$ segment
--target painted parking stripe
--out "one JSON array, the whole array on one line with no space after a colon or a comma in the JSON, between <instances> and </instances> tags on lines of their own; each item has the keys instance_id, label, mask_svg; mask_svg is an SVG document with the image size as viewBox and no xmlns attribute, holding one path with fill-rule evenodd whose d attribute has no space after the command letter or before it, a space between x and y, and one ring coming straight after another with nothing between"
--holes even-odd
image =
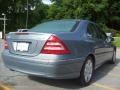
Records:
<instances>
[{"instance_id":1,"label":"painted parking stripe","mask_svg":"<svg viewBox=\"0 0 120 90\"><path fill-rule=\"evenodd\" d=\"M0 90L2 89L3 90L12 90L11 86L3 84L0 84Z\"/></svg>"},{"instance_id":2,"label":"painted parking stripe","mask_svg":"<svg viewBox=\"0 0 120 90\"><path fill-rule=\"evenodd\" d=\"M107 90L117 90L117 89L110 87L110 86L97 83L94 83L93 85L98 87L103 88Z\"/></svg>"}]
</instances>

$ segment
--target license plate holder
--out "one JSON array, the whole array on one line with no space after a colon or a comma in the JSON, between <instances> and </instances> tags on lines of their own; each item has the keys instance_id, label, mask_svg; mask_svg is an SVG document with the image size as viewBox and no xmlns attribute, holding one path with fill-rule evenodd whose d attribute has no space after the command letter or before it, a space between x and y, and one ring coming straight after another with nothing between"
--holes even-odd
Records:
<instances>
[{"instance_id":1,"label":"license plate holder","mask_svg":"<svg viewBox=\"0 0 120 90\"><path fill-rule=\"evenodd\" d=\"M29 48L29 44L31 43L28 42L13 42L13 47L14 51L24 52L28 52Z\"/></svg>"}]
</instances>

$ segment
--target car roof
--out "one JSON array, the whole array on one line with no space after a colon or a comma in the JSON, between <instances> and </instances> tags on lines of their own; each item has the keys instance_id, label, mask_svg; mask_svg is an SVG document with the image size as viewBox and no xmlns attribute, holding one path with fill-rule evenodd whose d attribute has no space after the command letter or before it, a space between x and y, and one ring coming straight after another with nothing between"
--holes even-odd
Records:
<instances>
[{"instance_id":1,"label":"car roof","mask_svg":"<svg viewBox=\"0 0 120 90\"><path fill-rule=\"evenodd\" d=\"M71 21L88 21L89 23L89 20L77 19L63 19L59 20L52 20L47 22L58 22Z\"/></svg>"}]
</instances>

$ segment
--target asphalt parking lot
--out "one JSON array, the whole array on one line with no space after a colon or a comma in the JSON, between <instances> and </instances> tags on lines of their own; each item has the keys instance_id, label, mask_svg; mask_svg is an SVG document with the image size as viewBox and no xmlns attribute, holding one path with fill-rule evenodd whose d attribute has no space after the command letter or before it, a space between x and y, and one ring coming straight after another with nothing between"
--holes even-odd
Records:
<instances>
[{"instance_id":1,"label":"asphalt parking lot","mask_svg":"<svg viewBox=\"0 0 120 90\"><path fill-rule=\"evenodd\" d=\"M86 87L82 87L77 84L75 80L57 80L41 78L39 77L29 76L25 74L20 73L12 71L11 71L5 67L1 58L1 53L3 49L2 46L2 42L0 39L0 90L69 90L67 89L74 90L120 90L120 49L117 49L117 53L116 57L117 59L117 63L115 64L111 64L107 63L103 65L103 66L99 68L95 71L94 78L92 84Z\"/></svg>"}]
</instances>

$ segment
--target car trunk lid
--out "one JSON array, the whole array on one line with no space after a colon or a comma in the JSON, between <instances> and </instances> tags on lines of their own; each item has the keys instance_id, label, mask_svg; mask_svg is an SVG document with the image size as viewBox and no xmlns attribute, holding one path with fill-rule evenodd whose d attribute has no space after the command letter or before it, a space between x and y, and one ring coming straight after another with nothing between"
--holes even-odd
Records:
<instances>
[{"instance_id":1,"label":"car trunk lid","mask_svg":"<svg viewBox=\"0 0 120 90\"><path fill-rule=\"evenodd\" d=\"M9 51L14 54L22 55L33 56L38 55L40 52L42 48L47 40L51 35L51 34L46 33L42 33L28 32L11 32L13 33L9 33L6 38L8 42Z\"/></svg>"}]
</instances>

